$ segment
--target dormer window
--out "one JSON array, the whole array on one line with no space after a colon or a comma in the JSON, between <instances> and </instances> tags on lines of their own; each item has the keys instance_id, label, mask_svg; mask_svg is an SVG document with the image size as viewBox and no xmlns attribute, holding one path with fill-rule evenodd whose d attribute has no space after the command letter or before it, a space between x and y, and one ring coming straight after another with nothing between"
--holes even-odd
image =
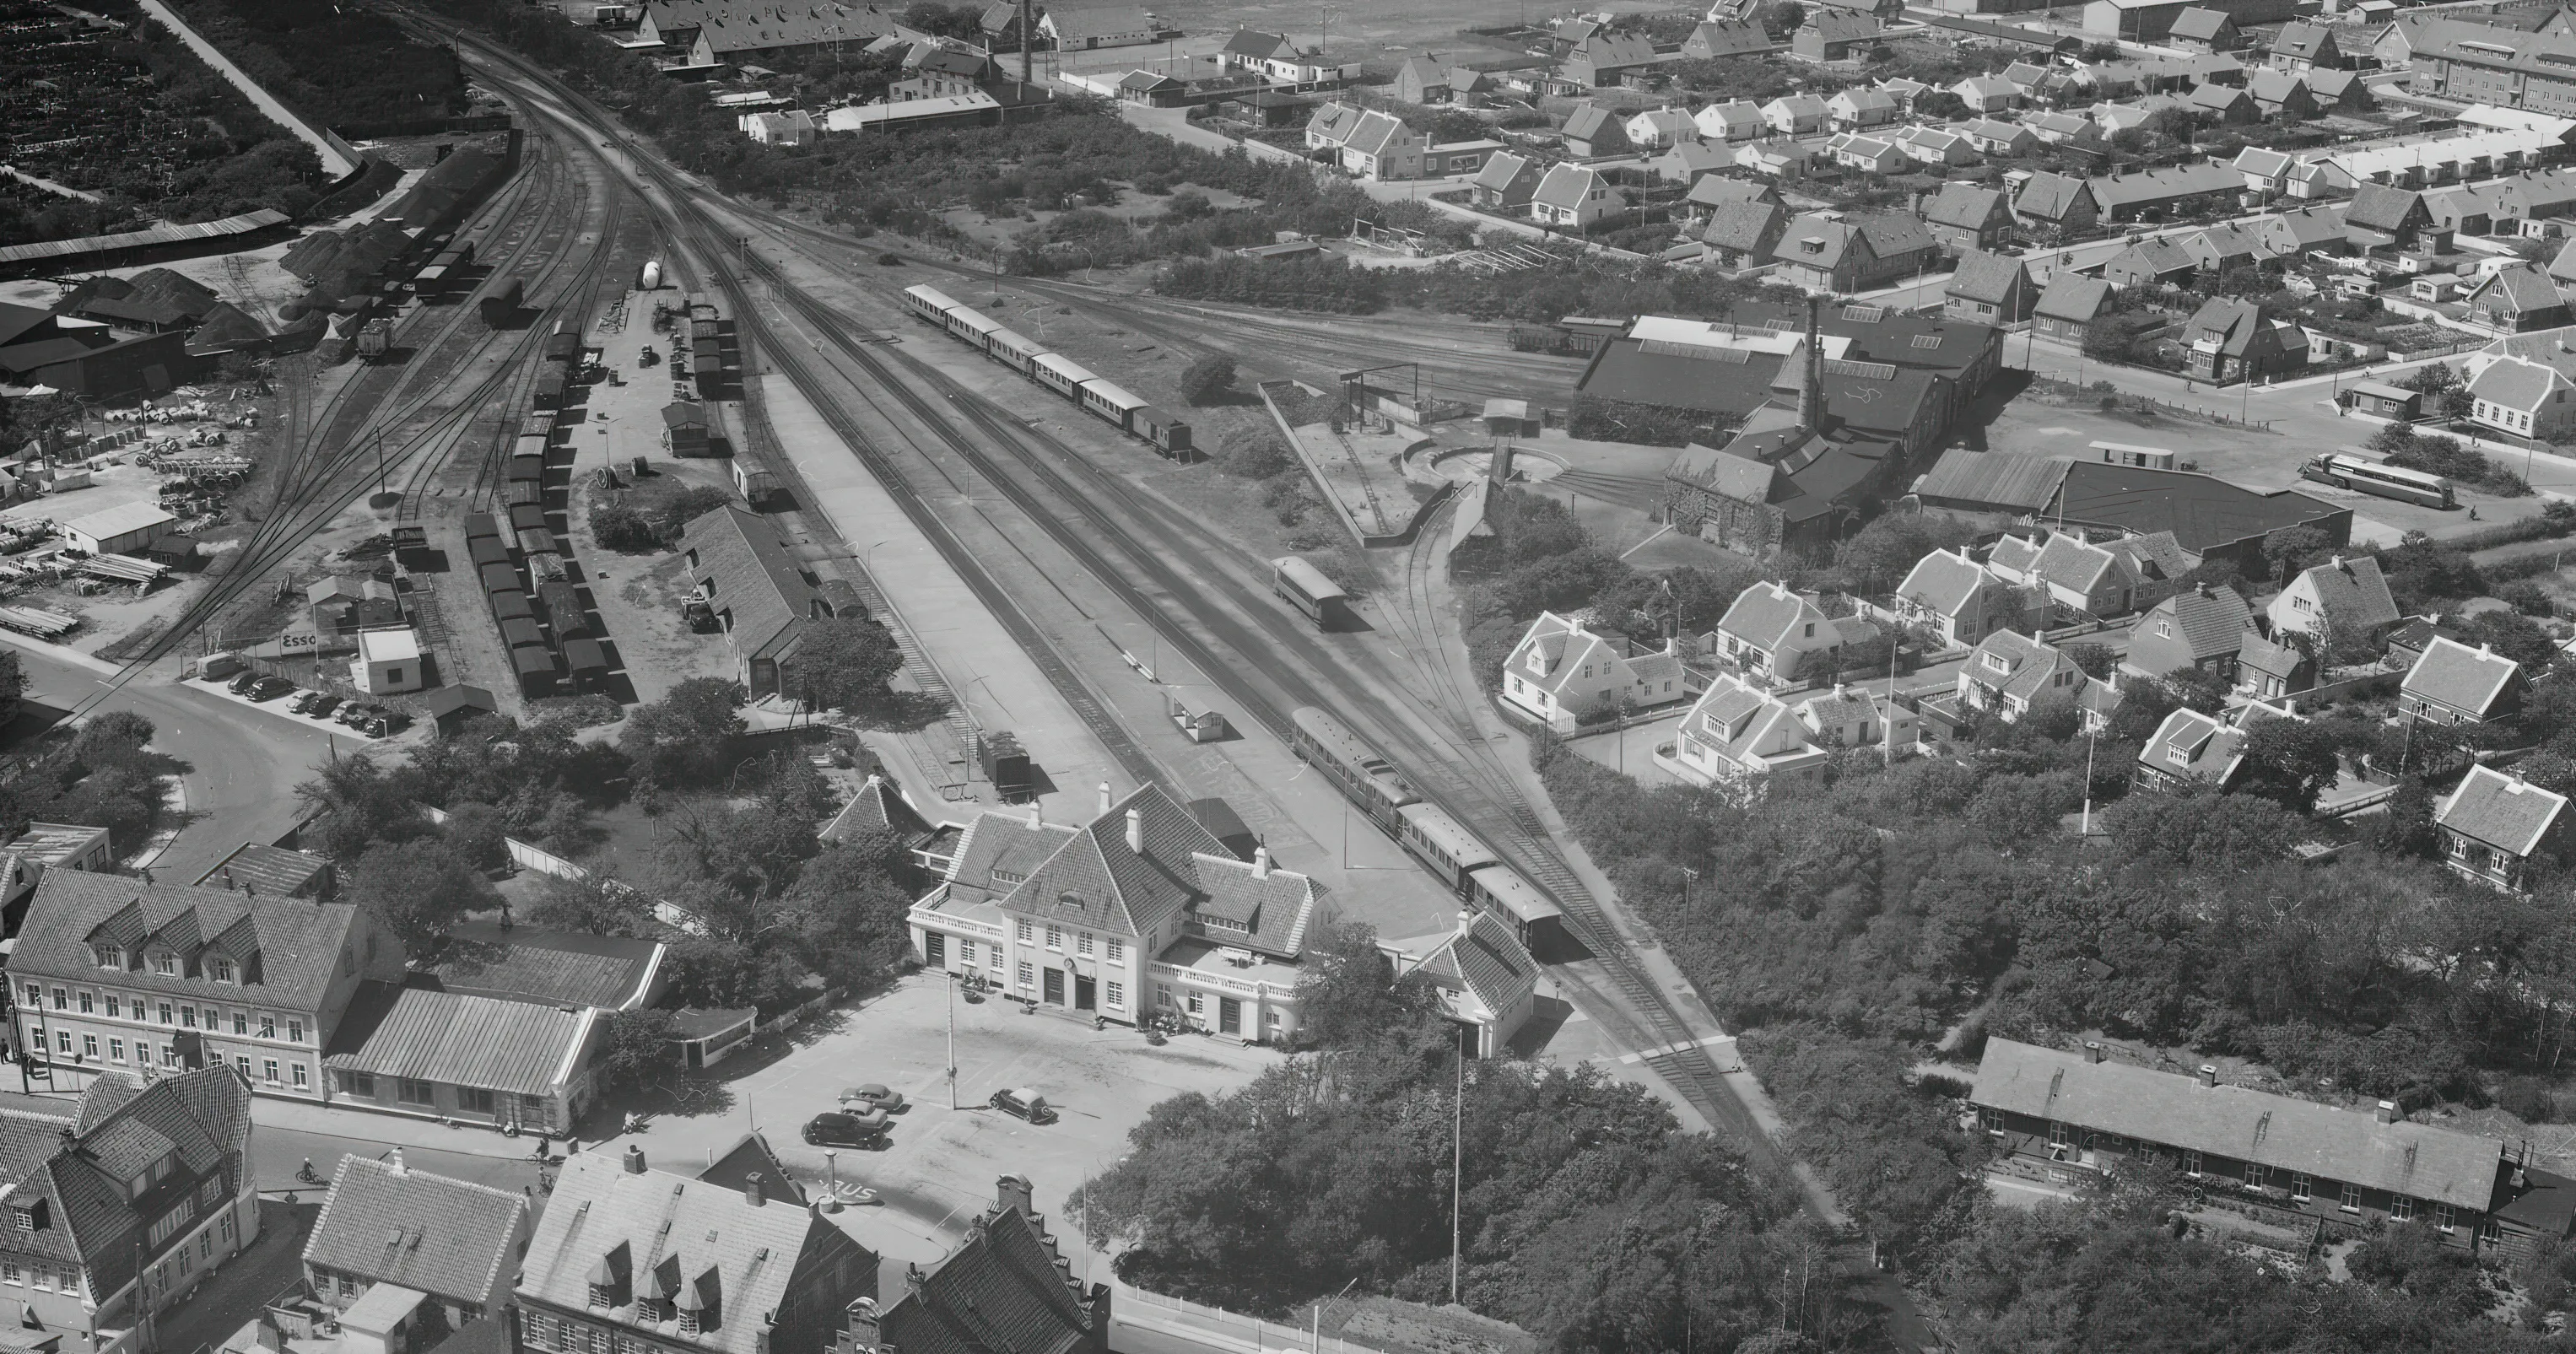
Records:
<instances>
[{"instance_id":1,"label":"dormer window","mask_svg":"<svg viewBox=\"0 0 2576 1354\"><path fill-rule=\"evenodd\" d=\"M210 958L205 965L206 976L214 981L229 984L238 982L238 972L234 964L229 958Z\"/></svg>"},{"instance_id":2,"label":"dormer window","mask_svg":"<svg viewBox=\"0 0 2576 1354\"><path fill-rule=\"evenodd\" d=\"M153 951L149 956L149 961L152 971L158 974L174 976L179 972L175 953L165 950Z\"/></svg>"},{"instance_id":3,"label":"dormer window","mask_svg":"<svg viewBox=\"0 0 2576 1354\"><path fill-rule=\"evenodd\" d=\"M45 1199L39 1198L12 1207L13 1221L20 1231L42 1231L49 1227L49 1202Z\"/></svg>"},{"instance_id":4,"label":"dormer window","mask_svg":"<svg viewBox=\"0 0 2576 1354\"><path fill-rule=\"evenodd\" d=\"M99 967L118 970L124 970L127 966L126 951L121 947L98 947L94 952Z\"/></svg>"}]
</instances>

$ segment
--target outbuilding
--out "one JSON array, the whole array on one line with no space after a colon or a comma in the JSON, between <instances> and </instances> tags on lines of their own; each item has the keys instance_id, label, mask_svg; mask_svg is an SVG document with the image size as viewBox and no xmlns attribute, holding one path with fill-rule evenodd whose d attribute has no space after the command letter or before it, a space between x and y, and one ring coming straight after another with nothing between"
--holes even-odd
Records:
<instances>
[{"instance_id":1,"label":"outbuilding","mask_svg":"<svg viewBox=\"0 0 2576 1354\"><path fill-rule=\"evenodd\" d=\"M152 502L137 500L62 523L60 530L70 547L95 555L145 553L156 547L170 531L177 519Z\"/></svg>"},{"instance_id":2,"label":"outbuilding","mask_svg":"<svg viewBox=\"0 0 2576 1354\"><path fill-rule=\"evenodd\" d=\"M423 688L422 652L417 632L408 627L363 631L358 634L359 657L350 663L351 681L370 695L381 696L417 691Z\"/></svg>"}]
</instances>

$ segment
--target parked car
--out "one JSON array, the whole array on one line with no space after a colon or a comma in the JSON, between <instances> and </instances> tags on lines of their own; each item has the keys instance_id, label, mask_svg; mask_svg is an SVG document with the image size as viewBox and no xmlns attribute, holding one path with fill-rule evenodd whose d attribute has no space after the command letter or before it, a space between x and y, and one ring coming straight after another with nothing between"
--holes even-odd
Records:
<instances>
[{"instance_id":1,"label":"parked car","mask_svg":"<svg viewBox=\"0 0 2576 1354\"><path fill-rule=\"evenodd\" d=\"M313 690L307 690L298 693L286 706L291 713L303 714L310 713L324 693Z\"/></svg>"},{"instance_id":2,"label":"parked car","mask_svg":"<svg viewBox=\"0 0 2576 1354\"><path fill-rule=\"evenodd\" d=\"M399 732L409 725L409 717L399 712L388 711L363 719L353 726L362 735L369 738L383 738Z\"/></svg>"},{"instance_id":3,"label":"parked car","mask_svg":"<svg viewBox=\"0 0 2576 1354\"><path fill-rule=\"evenodd\" d=\"M320 718L328 715L341 703L342 698L334 694L316 693L318 697L304 713L311 717Z\"/></svg>"},{"instance_id":4,"label":"parked car","mask_svg":"<svg viewBox=\"0 0 2576 1354\"><path fill-rule=\"evenodd\" d=\"M884 1140L888 1132L888 1120L882 1112L872 1111L866 1113L826 1112L815 1116L803 1127L802 1136L806 1144L820 1146L872 1146Z\"/></svg>"},{"instance_id":5,"label":"parked car","mask_svg":"<svg viewBox=\"0 0 2576 1354\"><path fill-rule=\"evenodd\" d=\"M1054 1122L1057 1116L1042 1095L1031 1089L996 1090L989 1101L992 1107L1021 1118L1033 1124L1045 1124Z\"/></svg>"},{"instance_id":6,"label":"parked car","mask_svg":"<svg viewBox=\"0 0 2576 1354\"><path fill-rule=\"evenodd\" d=\"M293 683L279 677L265 676L253 683L246 694L254 701L266 701L274 699L296 689Z\"/></svg>"},{"instance_id":7,"label":"parked car","mask_svg":"<svg viewBox=\"0 0 2576 1354\"><path fill-rule=\"evenodd\" d=\"M232 678L227 687L235 695L247 694L251 687L263 679L263 675L255 670L244 670Z\"/></svg>"},{"instance_id":8,"label":"parked car","mask_svg":"<svg viewBox=\"0 0 2576 1354\"><path fill-rule=\"evenodd\" d=\"M354 726L362 720L385 712L384 707L370 703L359 702L344 706L334 718L338 723Z\"/></svg>"},{"instance_id":9,"label":"parked car","mask_svg":"<svg viewBox=\"0 0 2576 1354\"><path fill-rule=\"evenodd\" d=\"M881 1084L869 1083L845 1089L840 1095L840 1103L846 1107L855 1104L892 1113L899 1112L906 1107L906 1099L902 1094Z\"/></svg>"}]
</instances>

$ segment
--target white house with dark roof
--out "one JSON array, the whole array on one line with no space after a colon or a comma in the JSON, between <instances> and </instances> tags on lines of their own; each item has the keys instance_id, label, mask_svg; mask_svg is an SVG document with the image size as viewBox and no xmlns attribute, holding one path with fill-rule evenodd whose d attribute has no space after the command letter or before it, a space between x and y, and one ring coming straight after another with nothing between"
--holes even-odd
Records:
<instances>
[{"instance_id":1,"label":"white house with dark roof","mask_svg":"<svg viewBox=\"0 0 2576 1354\"><path fill-rule=\"evenodd\" d=\"M983 812L967 825L946 876L909 910L915 956L927 967L953 973L977 973L1018 999L1132 1024L1148 1013L1178 1017L1196 1028L1248 1041L1286 1042L1297 1031L1298 958L1326 890L1312 878L1274 866L1265 847L1245 862L1162 789L1148 784L1115 801L1104 784L1100 814L1081 825L1048 824L1038 812Z\"/></svg>"},{"instance_id":2,"label":"white house with dark roof","mask_svg":"<svg viewBox=\"0 0 2576 1354\"><path fill-rule=\"evenodd\" d=\"M1713 141L1738 142L1757 139L1764 131L1764 115L1761 107L1747 100L1740 99L1707 105L1693 115L1693 120L1701 137Z\"/></svg>"},{"instance_id":3,"label":"white house with dark roof","mask_svg":"<svg viewBox=\"0 0 2576 1354\"><path fill-rule=\"evenodd\" d=\"M2275 638L2294 630L2329 639L2372 641L2402 618L2375 555L2363 554L2338 557L2300 572L2268 603L2266 613Z\"/></svg>"},{"instance_id":4,"label":"white house with dark roof","mask_svg":"<svg viewBox=\"0 0 2576 1354\"><path fill-rule=\"evenodd\" d=\"M598 1149L567 1155L517 1276L518 1350L545 1354L596 1354L605 1350L687 1350L699 1354L826 1354L852 1302L877 1296L879 1258L819 1211L772 1198L757 1180L741 1188L650 1169L640 1144L617 1156Z\"/></svg>"},{"instance_id":5,"label":"white house with dark roof","mask_svg":"<svg viewBox=\"0 0 2576 1354\"><path fill-rule=\"evenodd\" d=\"M374 982L363 986L323 1056L335 1105L512 1131L569 1134L594 1101L596 1085L590 1064L607 1012L599 1007L545 1004L480 994Z\"/></svg>"},{"instance_id":6,"label":"white house with dark roof","mask_svg":"<svg viewBox=\"0 0 2576 1354\"><path fill-rule=\"evenodd\" d=\"M1952 180L1922 204L1921 213L1928 231L1945 247L1955 251L2000 249L2010 241L2015 223L2003 190Z\"/></svg>"},{"instance_id":7,"label":"white house with dark roof","mask_svg":"<svg viewBox=\"0 0 2576 1354\"><path fill-rule=\"evenodd\" d=\"M1798 136L1814 134L1826 129L1830 115L1830 108L1824 99L1808 94L1794 94L1777 97L1761 107L1763 119L1773 133L1784 136Z\"/></svg>"},{"instance_id":8,"label":"white house with dark roof","mask_svg":"<svg viewBox=\"0 0 2576 1354\"><path fill-rule=\"evenodd\" d=\"M1917 562L1889 600L1900 624L1927 629L1945 649L1972 645L1995 630L2026 624L2035 604L2043 602L2031 590L1998 576L1960 550L1935 551Z\"/></svg>"},{"instance_id":9,"label":"white house with dark roof","mask_svg":"<svg viewBox=\"0 0 2576 1354\"><path fill-rule=\"evenodd\" d=\"M416 1291L437 1308L446 1331L498 1314L509 1300L518 1265L530 1242L530 1208L526 1195L408 1168L398 1145L382 1158L343 1154L301 1254L306 1285L318 1302L343 1312L376 1284L389 1284Z\"/></svg>"},{"instance_id":10,"label":"white house with dark roof","mask_svg":"<svg viewBox=\"0 0 2576 1354\"><path fill-rule=\"evenodd\" d=\"M712 510L684 524L681 548L687 585L701 596L736 658L734 675L754 698L791 691L793 666L806 621L834 614L817 577L796 555L790 542L772 520L731 506Z\"/></svg>"},{"instance_id":11,"label":"white house with dark roof","mask_svg":"<svg viewBox=\"0 0 2576 1354\"><path fill-rule=\"evenodd\" d=\"M1537 984L1537 963L1504 921L1484 910L1461 910L1454 929L1438 935L1380 943L1398 978L1419 973L1432 985L1445 1019L1474 1035L1468 1049L1470 1056L1489 1057L1502 1053L1533 1010Z\"/></svg>"},{"instance_id":12,"label":"white house with dark roof","mask_svg":"<svg viewBox=\"0 0 2576 1354\"><path fill-rule=\"evenodd\" d=\"M1507 705L1562 732L1571 731L1583 716L1622 702L1630 709L1648 709L1687 700L1680 659L1669 644L1661 651L1639 655L1628 654L1625 643L1598 635L1576 620L1544 611L1529 627L1504 664L1500 696Z\"/></svg>"},{"instance_id":13,"label":"white house with dark roof","mask_svg":"<svg viewBox=\"0 0 2576 1354\"><path fill-rule=\"evenodd\" d=\"M1910 125L1892 130L1888 138L1910 159L1921 164L1950 167L1974 164L1978 157L1974 145L1962 134L1937 127Z\"/></svg>"},{"instance_id":14,"label":"white house with dark roof","mask_svg":"<svg viewBox=\"0 0 2576 1354\"><path fill-rule=\"evenodd\" d=\"M2020 88L1997 74L1966 76L1948 88L1961 99L1971 114L1988 115L2009 111L2019 103L2022 98Z\"/></svg>"},{"instance_id":15,"label":"white house with dark roof","mask_svg":"<svg viewBox=\"0 0 2576 1354\"><path fill-rule=\"evenodd\" d=\"M1755 678L1767 681L1793 682L1831 668L1844 645L1865 629L1873 636L1876 629L1853 617L1839 620L1827 616L1813 596L1791 590L1782 582L1767 580L1749 586L1740 593L1711 634L1716 655Z\"/></svg>"},{"instance_id":16,"label":"white house with dark roof","mask_svg":"<svg viewBox=\"0 0 2576 1354\"><path fill-rule=\"evenodd\" d=\"M1837 683L1831 690L1801 700L1791 709L1801 725L1807 729L1810 741L1826 749L1855 748L1892 743L1895 755L1909 755L1918 744L1920 723L1916 712L1896 703L1887 693Z\"/></svg>"},{"instance_id":17,"label":"white house with dark roof","mask_svg":"<svg viewBox=\"0 0 2576 1354\"><path fill-rule=\"evenodd\" d=\"M16 1047L66 1070L66 1079L114 1072L143 1078L208 1064L231 1067L261 1093L323 1099L320 1061L364 982L401 980L406 959L401 941L376 914L350 905L217 889L153 884L123 876L48 870L37 886L8 966Z\"/></svg>"},{"instance_id":18,"label":"white house with dark roof","mask_svg":"<svg viewBox=\"0 0 2576 1354\"><path fill-rule=\"evenodd\" d=\"M152 1345L144 1318L194 1301L205 1281L255 1243L262 1230L258 1182L251 1165L252 1096L229 1067L171 1071L143 1084L122 1075L101 1076L75 1099L8 1094L0 1108L0 1189L9 1205L0 1218L0 1284L5 1286L22 1350L136 1354Z\"/></svg>"},{"instance_id":19,"label":"white house with dark roof","mask_svg":"<svg viewBox=\"0 0 2576 1354\"><path fill-rule=\"evenodd\" d=\"M2553 365L2516 356L2502 356L2473 375L2467 388L2472 399L2471 421L2509 435L2545 441L2565 440L2576 433L2576 382Z\"/></svg>"},{"instance_id":20,"label":"white house with dark roof","mask_svg":"<svg viewBox=\"0 0 2576 1354\"><path fill-rule=\"evenodd\" d=\"M2043 641L2009 630L1996 630L1980 640L1965 661L1956 678L1955 693L1962 705L1991 714L2007 723L2016 722L2038 704L2055 696L2076 701L2094 681L2068 655Z\"/></svg>"},{"instance_id":21,"label":"white house with dark roof","mask_svg":"<svg viewBox=\"0 0 2576 1354\"><path fill-rule=\"evenodd\" d=\"M2399 686L2399 709L2404 716L2445 724L2473 724L2499 719L2519 711L2528 682L2517 662L2497 654L2486 644L2473 648L2443 635L2432 638Z\"/></svg>"},{"instance_id":22,"label":"white house with dark roof","mask_svg":"<svg viewBox=\"0 0 2576 1354\"><path fill-rule=\"evenodd\" d=\"M2213 716L2185 707L2172 711L2142 747L2136 762L2135 783L2142 789L2175 792L2197 785L2223 791L2232 790L2243 769L2244 746L2252 728L2269 719L2304 719L2295 713L2257 701L2239 707L2230 717Z\"/></svg>"},{"instance_id":23,"label":"white house with dark roof","mask_svg":"<svg viewBox=\"0 0 2576 1354\"><path fill-rule=\"evenodd\" d=\"M1692 706L1675 733L1675 742L1659 746L1654 754L1657 765L1678 778L1696 785L1739 785L1777 775L1812 779L1820 777L1832 756L1784 701L1732 674L1721 674Z\"/></svg>"},{"instance_id":24,"label":"white house with dark roof","mask_svg":"<svg viewBox=\"0 0 2576 1354\"><path fill-rule=\"evenodd\" d=\"M2085 541L2069 532L2050 533L2044 541L2010 535L2001 538L1989 554L1988 569L2012 583L2044 587L2053 603L2072 611L2095 617L2121 616L2136 609L2134 604L2141 581L2129 556Z\"/></svg>"},{"instance_id":25,"label":"white house with dark roof","mask_svg":"<svg viewBox=\"0 0 2576 1354\"><path fill-rule=\"evenodd\" d=\"M1608 180L1592 169L1560 162L1550 167L1535 189L1529 205L1532 219L1538 223L1580 231L1625 208L1625 197L1610 186Z\"/></svg>"},{"instance_id":26,"label":"white house with dark roof","mask_svg":"<svg viewBox=\"0 0 2576 1354\"><path fill-rule=\"evenodd\" d=\"M1688 111L1675 108L1665 108L1644 111L1631 116L1624 125L1623 129L1630 142L1639 149L1658 150L1697 140L1699 134L1697 125Z\"/></svg>"},{"instance_id":27,"label":"white house with dark roof","mask_svg":"<svg viewBox=\"0 0 2576 1354\"><path fill-rule=\"evenodd\" d=\"M2158 679L2185 669L2194 670L2226 686L2234 685L2242 645L2246 637L2255 633L2250 606L2232 587L2205 585L2167 597L2148 610L2132 630L2130 648L2120 667L2122 674Z\"/></svg>"},{"instance_id":28,"label":"white house with dark roof","mask_svg":"<svg viewBox=\"0 0 2576 1354\"><path fill-rule=\"evenodd\" d=\"M1864 129L1894 122L1900 117L1902 110L1896 98L1882 90L1866 87L1849 87L1837 92L1826 101L1829 124L1839 130Z\"/></svg>"},{"instance_id":29,"label":"white house with dark roof","mask_svg":"<svg viewBox=\"0 0 2576 1354\"><path fill-rule=\"evenodd\" d=\"M2435 809L2434 820L2444 864L2465 878L2512 892L2524 892L2530 862L2546 853L2554 856L2562 847L2568 798L2527 782L2519 776L2478 763Z\"/></svg>"},{"instance_id":30,"label":"white house with dark roof","mask_svg":"<svg viewBox=\"0 0 2576 1354\"><path fill-rule=\"evenodd\" d=\"M1955 319L1998 326L2017 324L2029 317L2038 293L2021 258L2017 255L1971 249L1961 254L1954 267L1953 276L1944 291L1945 314Z\"/></svg>"}]
</instances>

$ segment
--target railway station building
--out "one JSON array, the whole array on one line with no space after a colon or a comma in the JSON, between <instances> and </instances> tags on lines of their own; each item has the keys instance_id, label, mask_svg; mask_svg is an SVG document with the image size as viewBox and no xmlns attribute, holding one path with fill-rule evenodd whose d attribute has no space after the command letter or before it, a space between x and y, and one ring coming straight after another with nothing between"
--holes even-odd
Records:
<instances>
[{"instance_id":1,"label":"railway station building","mask_svg":"<svg viewBox=\"0 0 2576 1354\"><path fill-rule=\"evenodd\" d=\"M726 637L736 658L736 680L742 681L753 699L786 693L804 623L835 614L819 580L796 559L786 538L768 518L726 506L692 519L683 527L682 551L688 583Z\"/></svg>"},{"instance_id":2,"label":"railway station building","mask_svg":"<svg viewBox=\"0 0 2576 1354\"><path fill-rule=\"evenodd\" d=\"M1159 786L1148 784L1117 800L1104 783L1098 815L1081 824L1048 823L1039 809L984 812L967 824L941 881L909 910L913 949L922 965L953 974L979 977L1017 1001L1086 1013L1130 1025L1155 1015L1249 1042L1288 1042L1298 1029L1297 979L1304 940L1327 892L1317 881L1274 864L1264 847L1242 860Z\"/></svg>"}]
</instances>

